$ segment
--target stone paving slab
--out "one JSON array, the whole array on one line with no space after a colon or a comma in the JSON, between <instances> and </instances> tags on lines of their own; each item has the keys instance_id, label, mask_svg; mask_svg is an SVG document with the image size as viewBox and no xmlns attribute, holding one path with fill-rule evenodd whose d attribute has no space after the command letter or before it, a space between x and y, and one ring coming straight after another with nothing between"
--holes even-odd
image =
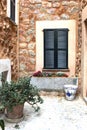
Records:
<instances>
[{"instance_id":1,"label":"stone paving slab","mask_svg":"<svg viewBox=\"0 0 87 130\"><path fill-rule=\"evenodd\" d=\"M5 122L6 128L5 130L18 130L15 127L15 125L17 125L19 126L19 130L85 130L87 127L87 106L81 97L77 97L75 100L71 101L67 101L64 97L52 96L43 96L44 102L44 103L40 105L41 107L40 111L36 113L31 107L31 106L26 103L25 104L25 109L24 111L25 117L23 121L17 124L15 123L9 123Z\"/></svg>"}]
</instances>

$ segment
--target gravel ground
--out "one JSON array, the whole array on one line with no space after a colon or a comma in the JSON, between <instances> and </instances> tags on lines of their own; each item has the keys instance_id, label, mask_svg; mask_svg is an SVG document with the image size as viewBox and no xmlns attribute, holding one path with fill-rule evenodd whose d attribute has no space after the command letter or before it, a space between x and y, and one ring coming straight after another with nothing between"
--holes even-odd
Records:
<instances>
[{"instance_id":1,"label":"gravel ground","mask_svg":"<svg viewBox=\"0 0 87 130\"><path fill-rule=\"evenodd\" d=\"M64 97L52 96L44 96L43 95L44 103L40 105L41 107L40 111L36 113L36 111L35 113L32 107L26 103L25 102L24 116L25 114L24 120L17 124L15 123L11 123L5 122L5 126L6 126L5 130L18 130L16 129L23 130L85 130L87 127L87 107L85 103L81 97L79 97L76 99L72 101L67 101Z\"/></svg>"}]
</instances>

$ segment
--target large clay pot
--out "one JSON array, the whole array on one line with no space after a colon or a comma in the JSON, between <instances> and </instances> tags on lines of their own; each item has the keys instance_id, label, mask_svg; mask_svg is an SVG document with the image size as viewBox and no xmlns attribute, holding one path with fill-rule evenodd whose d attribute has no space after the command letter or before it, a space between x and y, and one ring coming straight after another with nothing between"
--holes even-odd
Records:
<instances>
[{"instance_id":1,"label":"large clay pot","mask_svg":"<svg viewBox=\"0 0 87 130\"><path fill-rule=\"evenodd\" d=\"M21 122L19 121L23 120L24 114L23 116L23 112L24 104L19 105L15 106L11 109L13 110L8 110L8 108L5 109L5 120L11 122Z\"/></svg>"}]
</instances>

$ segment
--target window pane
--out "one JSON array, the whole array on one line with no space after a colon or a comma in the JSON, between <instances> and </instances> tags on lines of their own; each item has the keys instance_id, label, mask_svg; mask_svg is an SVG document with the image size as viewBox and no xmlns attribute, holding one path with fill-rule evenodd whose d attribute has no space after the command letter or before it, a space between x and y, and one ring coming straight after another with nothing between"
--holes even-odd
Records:
<instances>
[{"instance_id":1,"label":"window pane","mask_svg":"<svg viewBox=\"0 0 87 130\"><path fill-rule=\"evenodd\" d=\"M54 48L54 31L45 31L45 48L47 49L51 48L50 49Z\"/></svg>"},{"instance_id":2,"label":"window pane","mask_svg":"<svg viewBox=\"0 0 87 130\"><path fill-rule=\"evenodd\" d=\"M51 51L46 51L45 56L45 68L54 68L54 51L49 50Z\"/></svg>"},{"instance_id":3,"label":"window pane","mask_svg":"<svg viewBox=\"0 0 87 130\"><path fill-rule=\"evenodd\" d=\"M59 50L58 53L58 68L67 68L67 63L66 54L67 56L66 51L63 51Z\"/></svg>"},{"instance_id":4,"label":"window pane","mask_svg":"<svg viewBox=\"0 0 87 130\"><path fill-rule=\"evenodd\" d=\"M13 21L15 21L15 0L11 0L11 13L10 14L12 15L10 16Z\"/></svg>"},{"instance_id":5,"label":"window pane","mask_svg":"<svg viewBox=\"0 0 87 130\"><path fill-rule=\"evenodd\" d=\"M58 49L66 49L67 45L67 34L66 36L67 32L68 31L58 31L58 44L57 42Z\"/></svg>"}]
</instances>

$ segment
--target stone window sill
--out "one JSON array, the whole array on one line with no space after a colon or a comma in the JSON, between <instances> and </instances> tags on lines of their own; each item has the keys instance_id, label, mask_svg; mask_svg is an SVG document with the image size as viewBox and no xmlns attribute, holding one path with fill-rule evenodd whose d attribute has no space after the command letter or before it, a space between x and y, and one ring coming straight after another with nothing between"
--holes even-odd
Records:
<instances>
[{"instance_id":1,"label":"stone window sill","mask_svg":"<svg viewBox=\"0 0 87 130\"><path fill-rule=\"evenodd\" d=\"M70 72L70 70L68 69L42 69L42 72Z\"/></svg>"}]
</instances>

